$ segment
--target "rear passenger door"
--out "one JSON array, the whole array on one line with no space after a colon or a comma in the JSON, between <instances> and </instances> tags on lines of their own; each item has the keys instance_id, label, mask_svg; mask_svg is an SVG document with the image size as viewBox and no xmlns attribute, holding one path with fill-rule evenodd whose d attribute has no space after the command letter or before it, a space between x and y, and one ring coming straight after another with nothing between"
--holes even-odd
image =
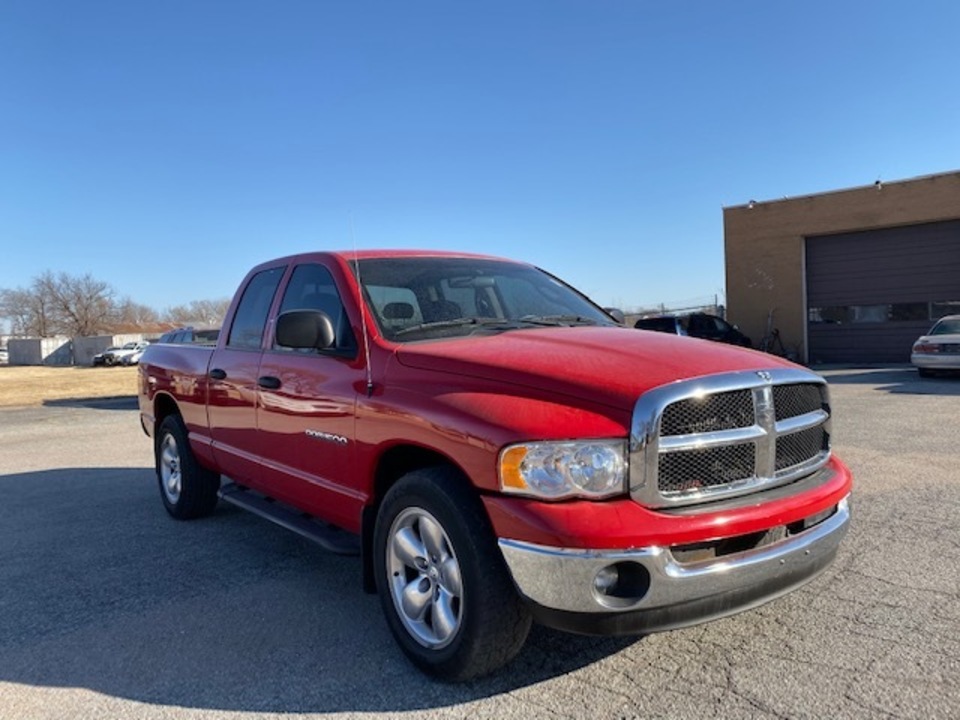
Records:
<instances>
[{"instance_id":1,"label":"rear passenger door","mask_svg":"<svg viewBox=\"0 0 960 720\"><path fill-rule=\"evenodd\" d=\"M261 270L252 276L247 283L235 312L223 343L214 351L208 371L208 419L215 457L224 474L241 483L255 486L259 486L258 457L260 449L256 413L259 367L263 351L264 339L267 335L267 322L277 291L286 269L285 264Z\"/></svg>"}]
</instances>

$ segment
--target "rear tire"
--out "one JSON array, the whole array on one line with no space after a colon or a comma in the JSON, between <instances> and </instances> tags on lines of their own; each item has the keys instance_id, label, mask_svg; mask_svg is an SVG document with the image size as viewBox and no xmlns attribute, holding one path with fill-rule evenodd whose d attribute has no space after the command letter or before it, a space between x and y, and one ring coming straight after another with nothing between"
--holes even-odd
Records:
<instances>
[{"instance_id":1,"label":"rear tire","mask_svg":"<svg viewBox=\"0 0 960 720\"><path fill-rule=\"evenodd\" d=\"M156 472L162 501L168 513L178 519L193 519L211 514L217 505L220 476L199 464L190 447L187 430L180 415L168 415L159 425L155 443Z\"/></svg>"},{"instance_id":2,"label":"rear tire","mask_svg":"<svg viewBox=\"0 0 960 720\"><path fill-rule=\"evenodd\" d=\"M481 502L459 473L450 468L438 467L416 470L402 477L387 493L379 509L374 534L373 564L377 588L390 630L406 656L424 672L447 681L462 681L488 674L508 663L522 649L532 621L511 580Z\"/></svg>"}]
</instances>

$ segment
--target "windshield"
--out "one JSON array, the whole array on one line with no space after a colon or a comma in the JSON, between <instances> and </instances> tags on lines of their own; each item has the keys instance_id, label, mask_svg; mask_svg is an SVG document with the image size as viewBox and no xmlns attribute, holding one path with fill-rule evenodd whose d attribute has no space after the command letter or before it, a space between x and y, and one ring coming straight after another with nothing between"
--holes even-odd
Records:
<instances>
[{"instance_id":1,"label":"windshield","mask_svg":"<svg viewBox=\"0 0 960 720\"><path fill-rule=\"evenodd\" d=\"M960 317L952 317L950 318L944 318L938 321L930 330L929 335L960 334Z\"/></svg>"},{"instance_id":2,"label":"windshield","mask_svg":"<svg viewBox=\"0 0 960 720\"><path fill-rule=\"evenodd\" d=\"M551 275L531 266L498 260L431 257L406 257L359 260L360 279L369 305L384 337L401 342L495 332L532 327L585 325L617 325L606 313L584 296Z\"/></svg>"}]
</instances>

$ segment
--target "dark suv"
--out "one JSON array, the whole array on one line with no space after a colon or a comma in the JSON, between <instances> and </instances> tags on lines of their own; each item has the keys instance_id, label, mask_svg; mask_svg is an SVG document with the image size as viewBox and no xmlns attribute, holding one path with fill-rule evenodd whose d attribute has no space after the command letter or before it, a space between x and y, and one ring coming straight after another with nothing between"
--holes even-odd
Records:
<instances>
[{"instance_id":1,"label":"dark suv","mask_svg":"<svg viewBox=\"0 0 960 720\"><path fill-rule=\"evenodd\" d=\"M642 318L635 323L634 328L662 332L711 340L746 347L752 347L751 340L735 327L720 317L704 313L694 313L689 315L677 316L659 316Z\"/></svg>"}]
</instances>

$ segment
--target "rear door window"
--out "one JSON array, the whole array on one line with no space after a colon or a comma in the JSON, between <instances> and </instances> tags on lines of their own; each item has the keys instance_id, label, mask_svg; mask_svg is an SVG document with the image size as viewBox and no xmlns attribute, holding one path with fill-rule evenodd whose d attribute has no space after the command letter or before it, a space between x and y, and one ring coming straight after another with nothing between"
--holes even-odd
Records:
<instances>
[{"instance_id":1,"label":"rear door window","mask_svg":"<svg viewBox=\"0 0 960 720\"><path fill-rule=\"evenodd\" d=\"M286 268L281 266L264 270L253 276L244 291L235 315L226 346L237 349L260 349L268 313L275 294Z\"/></svg>"}]
</instances>

